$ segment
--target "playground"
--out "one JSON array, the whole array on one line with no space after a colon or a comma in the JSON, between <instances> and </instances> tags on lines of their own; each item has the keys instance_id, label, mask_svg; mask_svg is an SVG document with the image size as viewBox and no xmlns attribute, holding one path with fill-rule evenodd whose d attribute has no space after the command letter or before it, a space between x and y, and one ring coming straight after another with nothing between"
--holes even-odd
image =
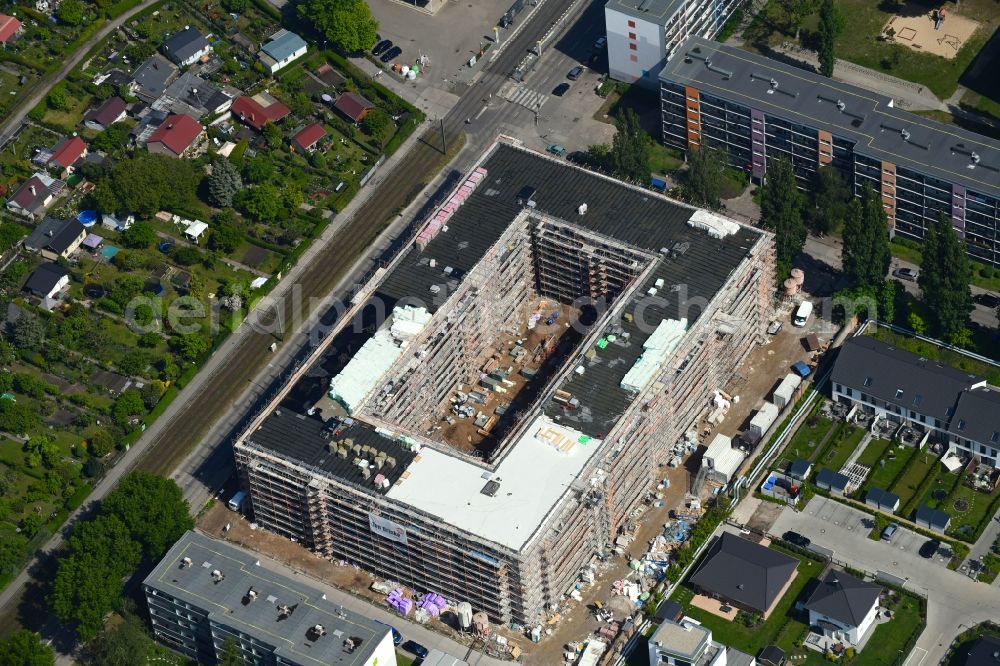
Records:
<instances>
[{"instance_id":1,"label":"playground","mask_svg":"<svg viewBox=\"0 0 1000 666\"><path fill-rule=\"evenodd\" d=\"M979 27L979 23L955 13L947 7L934 8L928 12L921 11L908 11L916 8L908 5L902 12L893 16L882 29L882 35L888 40L901 45L905 45L915 50L951 59L955 58L962 47L975 33Z\"/></svg>"}]
</instances>

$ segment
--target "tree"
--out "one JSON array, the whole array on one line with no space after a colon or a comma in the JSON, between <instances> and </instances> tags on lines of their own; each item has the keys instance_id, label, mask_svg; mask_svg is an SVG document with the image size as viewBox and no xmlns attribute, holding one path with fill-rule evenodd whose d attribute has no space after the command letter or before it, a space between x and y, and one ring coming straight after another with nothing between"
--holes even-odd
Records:
<instances>
[{"instance_id":1,"label":"tree","mask_svg":"<svg viewBox=\"0 0 1000 666\"><path fill-rule=\"evenodd\" d=\"M223 208L231 206L235 195L242 189L243 184L239 173L233 164L226 159L222 159L212 163L212 173L208 179L208 192L210 203L217 207Z\"/></svg>"},{"instance_id":2,"label":"tree","mask_svg":"<svg viewBox=\"0 0 1000 666\"><path fill-rule=\"evenodd\" d=\"M20 349L37 349L44 342L45 334L44 326L39 317L32 313L27 311L23 311L11 328L11 341L14 346Z\"/></svg>"},{"instance_id":3,"label":"tree","mask_svg":"<svg viewBox=\"0 0 1000 666\"><path fill-rule=\"evenodd\" d=\"M381 109L375 108L365 115L362 125L362 129L376 140L381 147L391 136L394 127L392 119L386 112Z\"/></svg>"},{"instance_id":4,"label":"tree","mask_svg":"<svg viewBox=\"0 0 1000 666\"><path fill-rule=\"evenodd\" d=\"M62 86L58 86L53 89L46 98L46 105L51 109L59 111L64 111L69 109L71 105L71 101L65 90Z\"/></svg>"},{"instance_id":5,"label":"tree","mask_svg":"<svg viewBox=\"0 0 1000 666\"><path fill-rule=\"evenodd\" d=\"M243 212L258 222L270 222L276 220L281 210L281 194L277 188L267 182L245 189L240 198L240 202Z\"/></svg>"},{"instance_id":6,"label":"tree","mask_svg":"<svg viewBox=\"0 0 1000 666\"><path fill-rule=\"evenodd\" d=\"M216 218L211 235L209 239L209 248L228 254L236 250L243 241L244 237L244 233L241 227L235 220L235 215L225 216L220 215Z\"/></svg>"},{"instance_id":7,"label":"tree","mask_svg":"<svg viewBox=\"0 0 1000 666\"><path fill-rule=\"evenodd\" d=\"M53 666L55 662L54 652L51 647L43 643L38 633L20 629L5 640L0 640L0 664L12 666Z\"/></svg>"},{"instance_id":8,"label":"tree","mask_svg":"<svg viewBox=\"0 0 1000 666\"><path fill-rule=\"evenodd\" d=\"M695 205L710 208L718 208L721 203L721 196L724 190L725 180L725 158L721 151L704 145L700 150L691 150L688 154L688 169L686 173L683 191L686 200Z\"/></svg>"},{"instance_id":9,"label":"tree","mask_svg":"<svg viewBox=\"0 0 1000 666\"><path fill-rule=\"evenodd\" d=\"M7 400L0 400L0 431L23 435L28 433L42 422L37 410L23 402L14 402Z\"/></svg>"},{"instance_id":10,"label":"tree","mask_svg":"<svg viewBox=\"0 0 1000 666\"><path fill-rule=\"evenodd\" d=\"M370 49L377 40L378 23L372 15L370 8L364 0L305 0L298 5L299 16L312 23L314 27L335 48L344 53L356 53Z\"/></svg>"},{"instance_id":11,"label":"tree","mask_svg":"<svg viewBox=\"0 0 1000 666\"><path fill-rule=\"evenodd\" d=\"M85 6L82 0L63 0L56 12L56 17L65 24L73 26L81 25L84 21L85 17Z\"/></svg>"},{"instance_id":12,"label":"tree","mask_svg":"<svg viewBox=\"0 0 1000 666\"><path fill-rule=\"evenodd\" d=\"M271 180L274 177L275 171L274 163L267 154L259 154L245 161L244 168L244 178L251 183L258 184Z\"/></svg>"},{"instance_id":13,"label":"tree","mask_svg":"<svg viewBox=\"0 0 1000 666\"><path fill-rule=\"evenodd\" d=\"M617 130L612 143L610 159L610 164L614 174L620 179L635 183L645 183L648 179L650 174L648 141L649 137L641 128L638 115L630 107L622 113L617 120Z\"/></svg>"},{"instance_id":14,"label":"tree","mask_svg":"<svg viewBox=\"0 0 1000 666\"><path fill-rule=\"evenodd\" d=\"M814 232L821 235L838 231L843 223L847 212L847 207L852 199L851 189L838 169L830 167L823 167L816 171L810 214L808 220Z\"/></svg>"},{"instance_id":15,"label":"tree","mask_svg":"<svg viewBox=\"0 0 1000 666\"><path fill-rule=\"evenodd\" d=\"M111 125L97 135L92 141L91 146L94 149L105 152L114 152L123 149L128 145L129 137L129 126L123 122L118 122Z\"/></svg>"},{"instance_id":16,"label":"tree","mask_svg":"<svg viewBox=\"0 0 1000 666\"><path fill-rule=\"evenodd\" d=\"M197 201L197 188L204 173L192 161L178 160L164 155L142 152L126 159L119 160L105 177L98 182L94 197L101 205L100 209L106 212L125 211L141 215L150 216L161 210L188 208Z\"/></svg>"},{"instance_id":17,"label":"tree","mask_svg":"<svg viewBox=\"0 0 1000 666\"><path fill-rule=\"evenodd\" d=\"M219 666L243 666L245 661L240 651L237 647L235 641L231 638L227 638L224 643L223 650L219 660Z\"/></svg>"},{"instance_id":18,"label":"tree","mask_svg":"<svg viewBox=\"0 0 1000 666\"><path fill-rule=\"evenodd\" d=\"M281 130L274 122L267 121L262 128L262 134L270 148L275 149L280 147L282 143L283 137Z\"/></svg>"},{"instance_id":19,"label":"tree","mask_svg":"<svg viewBox=\"0 0 1000 666\"><path fill-rule=\"evenodd\" d=\"M157 239L157 234L154 228L149 224L145 222L137 222L121 233L121 243L126 247L133 249L146 249L153 245Z\"/></svg>"},{"instance_id":20,"label":"tree","mask_svg":"<svg viewBox=\"0 0 1000 666\"><path fill-rule=\"evenodd\" d=\"M787 159L782 158L771 162L768 166L765 183L761 188L761 224L774 232L777 258L777 275L779 280L786 276L792 267L793 258L803 249L807 233L802 214L805 199L798 189L792 165Z\"/></svg>"},{"instance_id":21,"label":"tree","mask_svg":"<svg viewBox=\"0 0 1000 666\"><path fill-rule=\"evenodd\" d=\"M143 663L136 656L148 654L154 643L146 631L143 621L132 613L126 613L124 622L113 628L102 631L89 646L91 655L95 664L99 666L131 666L137 663Z\"/></svg>"},{"instance_id":22,"label":"tree","mask_svg":"<svg viewBox=\"0 0 1000 666\"><path fill-rule=\"evenodd\" d=\"M223 0L222 5L228 12L240 14L244 12L248 4L248 0Z\"/></svg>"},{"instance_id":23,"label":"tree","mask_svg":"<svg viewBox=\"0 0 1000 666\"><path fill-rule=\"evenodd\" d=\"M820 64L819 72L824 76L831 77L833 73L836 58L835 51L836 41L844 29L845 21L840 9L834 4L833 0L822 0L819 14L820 20L818 31L819 37L818 55Z\"/></svg>"},{"instance_id":24,"label":"tree","mask_svg":"<svg viewBox=\"0 0 1000 666\"><path fill-rule=\"evenodd\" d=\"M145 558L157 559L188 530L193 528L194 522L189 513L189 507L179 486L172 480L137 470L125 476L114 490L107 496L102 505L102 514L119 519L126 527L134 540L141 544Z\"/></svg>"},{"instance_id":25,"label":"tree","mask_svg":"<svg viewBox=\"0 0 1000 666\"><path fill-rule=\"evenodd\" d=\"M842 260L844 275L855 285L872 287L876 292L880 291L885 283L891 260L887 219L882 203L880 194L876 194L868 183L865 183L860 200L856 199L849 203L843 231Z\"/></svg>"},{"instance_id":26,"label":"tree","mask_svg":"<svg viewBox=\"0 0 1000 666\"><path fill-rule=\"evenodd\" d=\"M109 454L115 446L114 440L109 432L105 429L101 428L92 435L88 443L88 451L92 456L100 458Z\"/></svg>"},{"instance_id":27,"label":"tree","mask_svg":"<svg viewBox=\"0 0 1000 666\"><path fill-rule=\"evenodd\" d=\"M778 0L785 13L789 29L795 29L794 37L797 42L800 37L800 31L802 24L806 18L815 11L816 0Z\"/></svg>"},{"instance_id":28,"label":"tree","mask_svg":"<svg viewBox=\"0 0 1000 666\"><path fill-rule=\"evenodd\" d=\"M117 424L122 427L126 427L132 417L145 414L145 407L138 389L133 388L125 391L118 397L112 409L113 416Z\"/></svg>"},{"instance_id":29,"label":"tree","mask_svg":"<svg viewBox=\"0 0 1000 666\"><path fill-rule=\"evenodd\" d=\"M153 409L158 403L164 391L164 387L163 383L157 380L153 380L144 384L140 391L143 402L147 409Z\"/></svg>"},{"instance_id":30,"label":"tree","mask_svg":"<svg viewBox=\"0 0 1000 666\"><path fill-rule=\"evenodd\" d=\"M180 355L186 360L193 362L197 361L210 348L210 342L207 337L199 333L190 333L174 337L174 346Z\"/></svg>"},{"instance_id":31,"label":"tree","mask_svg":"<svg viewBox=\"0 0 1000 666\"><path fill-rule=\"evenodd\" d=\"M969 339L966 324L974 306L969 285L971 278L971 268L962 243L952 228L948 219L942 214L939 221L928 225L922 250L921 269L917 280L922 292L922 298L928 308L935 333L953 343Z\"/></svg>"},{"instance_id":32,"label":"tree","mask_svg":"<svg viewBox=\"0 0 1000 666\"><path fill-rule=\"evenodd\" d=\"M141 557L141 545L132 538L127 527L118 517L102 515L91 521L83 521L76 525L59 560L58 568L49 597L52 610L58 619L64 622L75 622L77 636L85 642L96 636L103 625L104 616L118 604L122 592L124 579L133 572Z\"/></svg>"},{"instance_id":33,"label":"tree","mask_svg":"<svg viewBox=\"0 0 1000 666\"><path fill-rule=\"evenodd\" d=\"M916 335L924 335L926 332L926 324L923 318L917 312L912 312L908 315L907 322L908 326Z\"/></svg>"}]
</instances>

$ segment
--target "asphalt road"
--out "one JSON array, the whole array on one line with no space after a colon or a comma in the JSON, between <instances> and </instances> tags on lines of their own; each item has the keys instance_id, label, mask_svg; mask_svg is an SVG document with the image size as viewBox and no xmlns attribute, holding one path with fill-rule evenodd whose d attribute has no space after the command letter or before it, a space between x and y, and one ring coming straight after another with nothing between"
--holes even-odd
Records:
<instances>
[{"instance_id":1,"label":"asphalt road","mask_svg":"<svg viewBox=\"0 0 1000 666\"><path fill-rule=\"evenodd\" d=\"M48 93L54 85L62 80L84 59L91 49L130 18L152 5L159 0L143 0L140 4L104 25L66 60L56 72L44 78L37 84L29 95L18 102L15 108L0 122L0 145L5 142L10 134L20 125L27 113L39 103Z\"/></svg>"},{"instance_id":2,"label":"asphalt road","mask_svg":"<svg viewBox=\"0 0 1000 666\"><path fill-rule=\"evenodd\" d=\"M884 571L906 580L905 586L928 598L927 624L904 666L927 666L938 664L957 633L980 622L1000 618L1000 595L995 587L974 582L961 573L948 570L941 560L924 558L918 555L919 546L927 540L903 528L893 543L870 540L863 524L871 518L861 511L817 495L800 513L786 507L772 527L772 532L779 535L791 529L809 538L816 544L833 550L835 559L844 562L849 566L870 572Z\"/></svg>"},{"instance_id":3,"label":"asphalt road","mask_svg":"<svg viewBox=\"0 0 1000 666\"><path fill-rule=\"evenodd\" d=\"M405 225L399 213L422 192L428 176L443 167L439 127L432 126L384 166L376 181L339 216L339 227L316 242L271 294L270 303L259 305L255 319L266 326L281 318L283 333L262 332L246 324L226 340L181 395L97 486L85 505L71 515L60 534L55 535L21 574L0 594L0 628L6 630L27 619L44 582L34 578L47 554L58 549L75 520L91 511L126 472L136 468L167 476L188 457L180 476L188 498L194 499L223 484L233 470L228 436L205 439L211 430L214 436L234 423L233 433L249 421L274 389L267 378L280 382L309 354L309 340L297 327L311 324L293 313L325 312L322 305L339 286L350 284L372 266L365 254L398 247L387 238ZM575 4L570 0L545 0L536 10L527 25L506 46L504 52L488 66L443 119L444 133L453 139L468 129L474 133L470 155L476 154L519 112L515 109L466 124L493 97L522 56ZM73 649L69 635L49 620L40 629L65 658ZM96 34L93 42L65 66L64 76L100 38ZM280 339L279 353L271 353L270 346Z\"/></svg>"}]
</instances>

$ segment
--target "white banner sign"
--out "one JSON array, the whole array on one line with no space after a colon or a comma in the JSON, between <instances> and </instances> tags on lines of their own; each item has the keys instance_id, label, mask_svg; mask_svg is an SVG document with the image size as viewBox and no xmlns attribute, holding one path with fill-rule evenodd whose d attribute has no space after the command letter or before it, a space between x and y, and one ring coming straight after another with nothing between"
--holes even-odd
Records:
<instances>
[{"instance_id":1,"label":"white banner sign","mask_svg":"<svg viewBox=\"0 0 1000 666\"><path fill-rule=\"evenodd\" d=\"M376 534L407 546L407 535L405 529L398 524L392 521L370 513L369 516L369 522L371 531Z\"/></svg>"}]
</instances>

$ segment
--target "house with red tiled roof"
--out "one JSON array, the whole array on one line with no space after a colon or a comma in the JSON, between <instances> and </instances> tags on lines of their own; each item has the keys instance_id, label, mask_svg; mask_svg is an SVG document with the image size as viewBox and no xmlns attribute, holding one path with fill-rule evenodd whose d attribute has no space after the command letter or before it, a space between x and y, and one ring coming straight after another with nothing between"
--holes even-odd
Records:
<instances>
[{"instance_id":1,"label":"house with red tiled roof","mask_svg":"<svg viewBox=\"0 0 1000 666\"><path fill-rule=\"evenodd\" d=\"M7 209L16 214L33 219L42 215L47 207L52 203L54 196L52 186L56 181L44 173L35 173L32 177L22 183L6 203Z\"/></svg>"},{"instance_id":2,"label":"house with red tiled roof","mask_svg":"<svg viewBox=\"0 0 1000 666\"><path fill-rule=\"evenodd\" d=\"M292 113L289 108L272 97L257 96L257 97L240 96L233 103L231 111L236 118L258 131L260 131L267 122L277 122ZM264 103L258 97L262 99Z\"/></svg>"},{"instance_id":3,"label":"house with red tiled roof","mask_svg":"<svg viewBox=\"0 0 1000 666\"><path fill-rule=\"evenodd\" d=\"M178 158L183 157L190 151L204 131L203 127L193 118L185 114L175 114L167 117L149 137L146 144L147 150L152 153L163 154Z\"/></svg>"},{"instance_id":4,"label":"house with red tiled roof","mask_svg":"<svg viewBox=\"0 0 1000 666\"><path fill-rule=\"evenodd\" d=\"M5 44L21 30L22 24L17 18L4 14L0 14L0 44Z\"/></svg>"},{"instance_id":5,"label":"house with red tiled roof","mask_svg":"<svg viewBox=\"0 0 1000 666\"><path fill-rule=\"evenodd\" d=\"M346 117L356 124L361 123L366 115L376 107L373 104L362 96L351 93L343 93L336 100L334 107Z\"/></svg>"},{"instance_id":6,"label":"house with red tiled roof","mask_svg":"<svg viewBox=\"0 0 1000 666\"><path fill-rule=\"evenodd\" d=\"M326 132L322 125L318 123L314 123L304 128L294 135L291 141L292 146L299 152L304 154L314 152L317 143L326 136Z\"/></svg>"},{"instance_id":7,"label":"house with red tiled roof","mask_svg":"<svg viewBox=\"0 0 1000 666\"><path fill-rule=\"evenodd\" d=\"M53 149L52 154L48 161L48 167L59 170L60 178L65 178L73 172L73 166L87 154L87 144L78 135L61 140Z\"/></svg>"}]
</instances>

